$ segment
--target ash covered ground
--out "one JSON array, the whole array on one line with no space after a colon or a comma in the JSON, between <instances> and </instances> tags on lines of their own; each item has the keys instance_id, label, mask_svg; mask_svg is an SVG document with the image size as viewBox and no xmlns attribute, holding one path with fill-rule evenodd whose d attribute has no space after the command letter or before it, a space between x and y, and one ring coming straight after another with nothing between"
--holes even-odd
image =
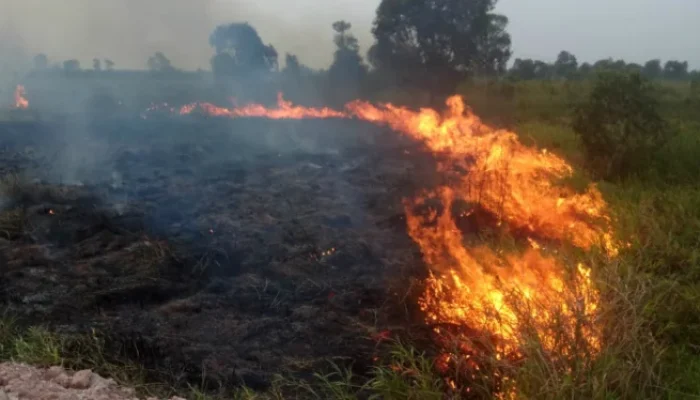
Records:
<instances>
[{"instance_id":1,"label":"ash covered ground","mask_svg":"<svg viewBox=\"0 0 700 400\"><path fill-rule=\"evenodd\" d=\"M107 336L110 349L184 382L201 383L204 376L214 384L266 387L274 373L305 374L326 366L328 360L365 370L380 350L379 340L387 331L400 332L419 320L415 308L416 287L411 280L425 274L418 250L406 233L402 200L435 180L434 159L423 153L421 145L384 128L353 120L314 120L288 121L157 116L95 120L77 127L70 122L0 122L0 172L5 176L0 247L0 305L27 325L45 324L59 333L80 334L97 330Z\"/></svg>"}]
</instances>

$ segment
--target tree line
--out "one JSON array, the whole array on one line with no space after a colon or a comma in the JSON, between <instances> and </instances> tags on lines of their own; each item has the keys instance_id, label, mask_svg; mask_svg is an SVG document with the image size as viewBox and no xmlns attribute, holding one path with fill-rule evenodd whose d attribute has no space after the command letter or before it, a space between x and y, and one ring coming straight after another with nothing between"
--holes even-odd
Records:
<instances>
[{"instance_id":1,"label":"tree line","mask_svg":"<svg viewBox=\"0 0 700 400\"><path fill-rule=\"evenodd\" d=\"M620 72L634 72L650 79L660 79L677 80L700 79L700 70L690 71L688 61L669 60L664 63L659 59L652 59L642 65L637 63L628 63L621 59L616 60L609 58L599 60L591 64L587 62L579 64L576 56L567 51L561 51L553 63L548 63L540 60L524 59L517 58L507 74L510 77L523 80L562 79L576 79L589 77L603 71Z\"/></svg>"},{"instance_id":2,"label":"tree line","mask_svg":"<svg viewBox=\"0 0 700 400\"><path fill-rule=\"evenodd\" d=\"M327 70L317 71L307 67L293 54L285 54L284 68L280 70L280 56L273 45L265 43L253 26L245 22L226 24L217 27L208 39L214 53L210 63L213 74L218 78L249 80L277 73L296 80L311 76L322 76L329 84L351 92L368 85L390 87L411 87L425 90L439 96L453 92L457 84L468 78L553 79L581 79L601 71L635 71L653 79L700 79L700 71L690 71L687 61L670 60L663 63L657 59L649 61L642 65L609 58L590 63L579 63L576 57L568 51L562 51L554 62L517 58L509 69L508 64L512 54L510 35L507 31L508 18L493 11L498 0L382 0L376 12L372 32L374 40L365 57L361 55L357 39L351 32L352 25L344 20L333 23L335 50L332 63ZM179 72L162 52L157 52L145 64L151 72L161 74ZM94 59L93 71L114 70L113 61ZM76 59L63 62L63 70L67 72L81 71L80 64ZM35 68L48 69L48 60L44 54L35 57Z\"/></svg>"}]
</instances>

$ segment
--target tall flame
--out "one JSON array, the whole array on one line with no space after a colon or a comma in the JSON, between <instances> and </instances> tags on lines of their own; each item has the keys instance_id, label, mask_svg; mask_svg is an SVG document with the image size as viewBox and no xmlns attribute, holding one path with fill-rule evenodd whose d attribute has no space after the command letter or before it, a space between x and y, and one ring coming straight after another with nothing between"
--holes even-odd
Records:
<instances>
[{"instance_id":1,"label":"tall flame","mask_svg":"<svg viewBox=\"0 0 700 400\"><path fill-rule=\"evenodd\" d=\"M277 109L256 104L230 109L201 102L185 106L179 112L187 115L198 109L208 115L233 117L250 116L273 118L356 118L387 126L423 142L432 151L442 155L438 168L447 178L448 184L404 200L409 235L420 247L430 272L425 291L419 302L429 324L461 326L487 333L499 339L501 350L517 353L519 336L524 329L534 330L545 350L562 352L553 330L573 338L583 336L590 349L595 350L600 341L593 321L581 328L580 319L594 321L599 297L591 282L590 270L582 264L570 269L548 253L546 248L567 244L586 250L598 244L611 256L617 255L606 205L599 190L593 184L580 194L557 183L573 173L572 167L563 159L551 153L522 145L514 132L490 128L470 111L458 95L447 99L448 110L443 115L432 109L412 110L390 104L375 105L362 101L348 102L344 111L294 106L279 95ZM499 230L527 239L528 249L503 253L502 249L467 239L460 229L475 213L487 213ZM454 210L465 204L472 208L459 212Z\"/></svg>"},{"instance_id":2,"label":"tall flame","mask_svg":"<svg viewBox=\"0 0 700 400\"><path fill-rule=\"evenodd\" d=\"M15 108L20 109L26 109L29 107L29 103L25 96L26 96L26 91L23 85L17 85L17 86L14 93L15 107Z\"/></svg>"},{"instance_id":3,"label":"tall flame","mask_svg":"<svg viewBox=\"0 0 700 400\"><path fill-rule=\"evenodd\" d=\"M431 272L420 305L429 323L459 325L488 332L501 339L503 348L513 352L522 330L534 326L543 345L554 351L553 320L569 319L564 328L573 337L578 318L594 319L598 296L591 283L590 272L583 264L568 273L562 264L547 254L539 241L569 243L585 250L599 243L612 257L617 254L610 230L610 221L602 195L593 185L583 193L576 193L556 183L572 174L573 168L557 155L523 146L514 132L493 129L484 124L466 108L461 97L455 96L447 100L448 110L443 116L431 109L415 111L391 105L375 106L362 102L352 102L346 107L351 114L366 120L384 124L422 141L432 150L446 156L437 168L449 178L449 184L404 201L409 234L420 247ZM514 251L506 255L483 244L466 244L460 226L460 218L469 218L473 212L487 212L503 230L528 237L529 248L522 252ZM597 348L599 339L593 326L589 325L583 333L591 348ZM454 211L458 201L473 207L457 216ZM441 206L441 213L434 206L436 199Z\"/></svg>"}]
</instances>

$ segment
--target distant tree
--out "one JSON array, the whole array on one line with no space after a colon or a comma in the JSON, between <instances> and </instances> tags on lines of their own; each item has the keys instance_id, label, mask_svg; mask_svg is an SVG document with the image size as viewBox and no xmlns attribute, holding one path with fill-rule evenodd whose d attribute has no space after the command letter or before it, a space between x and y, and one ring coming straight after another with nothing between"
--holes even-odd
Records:
<instances>
[{"instance_id":1,"label":"distant tree","mask_svg":"<svg viewBox=\"0 0 700 400\"><path fill-rule=\"evenodd\" d=\"M210 44L216 52L211 61L212 69L217 76L244 76L256 72L269 72L278 69L278 54L272 45L264 45L256 30L249 23L234 23L218 26L210 37Z\"/></svg>"},{"instance_id":2,"label":"distant tree","mask_svg":"<svg viewBox=\"0 0 700 400\"><path fill-rule=\"evenodd\" d=\"M175 69L172 65L170 60L161 52L156 52L153 56L149 57L148 62L147 60L147 65L150 71L163 73L170 72L174 71Z\"/></svg>"},{"instance_id":3,"label":"distant tree","mask_svg":"<svg viewBox=\"0 0 700 400\"><path fill-rule=\"evenodd\" d=\"M613 60L610 58L606 59L602 59L597 61L593 64L593 69L597 71L609 70L612 69Z\"/></svg>"},{"instance_id":4,"label":"distant tree","mask_svg":"<svg viewBox=\"0 0 700 400\"><path fill-rule=\"evenodd\" d=\"M628 69L628 65L624 60L620 59L619 59L615 61L614 62L612 66L615 71L624 71Z\"/></svg>"},{"instance_id":5,"label":"distant tree","mask_svg":"<svg viewBox=\"0 0 700 400\"><path fill-rule=\"evenodd\" d=\"M49 62L48 58L45 54L41 53L35 56L33 61L34 67L34 69L39 70L45 70L49 67Z\"/></svg>"},{"instance_id":6,"label":"distant tree","mask_svg":"<svg viewBox=\"0 0 700 400\"><path fill-rule=\"evenodd\" d=\"M297 56L289 53L285 54L285 66L281 73L289 77L297 77L301 76L301 66Z\"/></svg>"},{"instance_id":7,"label":"distant tree","mask_svg":"<svg viewBox=\"0 0 700 400\"><path fill-rule=\"evenodd\" d=\"M572 127L582 141L588 167L597 177L608 179L619 179L636 173L649 165L654 152L669 140L672 132L660 114L658 101L655 95L653 86L638 73L603 72L599 76L587 101L577 107Z\"/></svg>"},{"instance_id":8,"label":"distant tree","mask_svg":"<svg viewBox=\"0 0 700 400\"><path fill-rule=\"evenodd\" d=\"M555 75L554 70L554 66L543 61L528 59L516 59L512 67L509 72L512 77L524 80L532 80L536 79L541 80L548 79Z\"/></svg>"},{"instance_id":9,"label":"distant tree","mask_svg":"<svg viewBox=\"0 0 700 400\"><path fill-rule=\"evenodd\" d=\"M653 59L655 60L650 60L645 63L642 69L642 75L650 79L657 79L661 77L663 72L662 66L661 64L661 60L657 59Z\"/></svg>"},{"instance_id":10,"label":"distant tree","mask_svg":"<svg viewBox=\"0 0 700 400\"><path fill-rule=\"evenodd\" d=\"M626 62L623 60L613 60L611 57L606 59L602 59L595 62L593 66L593 69L599 72L612 71L616 71L621 72L626 69Z\"/></svg>"},{"instance_id":11,"label":"distant tree","mask_svg":"<svg viewBox=\"0 0 700 400\"><path fill-rule=\"evenodd\" d=\"M115 63L110 59L105 59L104 62L105 66L107 71L111 71L115 69L114 68Z\"/></svg>"},{"instance_id":12,"label":"distant tree","mask_svg":"<svg viewBox=\"0 0 700 400\"><path fill-rule=\"evenodd\" d=\"M583 77L589 76L593 72L593 67L590 63L586 62L585 62L579 66L578 74Z\"/></svg>"},{"instance_id":13,"label":"distant tree","mask_svg":"<svg viewBox=\"0 0 700 400\"><path fill-rule=\"evenodd\" d=\"M94 58L93 61L93 69L96 71L101 71L101 60L97 58Z\"/></svg>"},{"instance_id":14,"label":"distant tree","mask_svg":"<svg viewBox=\"0 0 700 400\"><path fill-rule=\"evenodd\" d=\"M574 55L566 51L561 51L558 56L553 66L555 76L562 78L566 78L571 77L576 74L578 67L578 61Z\"/></svg>"},{"instance_id":15,"label":"distant tree","mask_svg":"<svg viewBox=\"0 0 700 400\"><path fill-rule=\"evenodd\" d=\"M63 62L63 67L64 71L69 72L76 72L80 70L80 65L79 61L75 59L71 59Z\"/></svg>"},{"instance_id":16,"label":"distant tree","mask_svg":"<svg viewBox=\"0 0 700 400\"><path fill-rule=\"evenodd\" d=\"M517 58L514 63L510 71L511 76L523 80L531 80L537 78L535 61L531 59L523 59Z\"/></svg>"},{"instance_id":17,"label":"distant tree","mask_svg":"<svg viewBox=\"0 0 700 400\"><path fill-rule=\"evenodd\" d=\"M674 60L669 60L664 64L663 74L664 78L669 79L678 80L687 79L688 75L688 62L686 61L682 62Z\"/></svg>"},{"instance_id":18,"label":"distant tree","mask_svg":"<svg viewBox=\"0 0 700 400\"><path fill-rule=\"evenodd\" d=\"M552 75L552 66L549 64L545 62L538 60L534 62L535 70L535 75L537 79L547 79L551 77Z\"/></svg>"},{"instance_id":19,"label":"distant tree","mask_svg":"<svg viewBox=\"0 0 700 400\"><path fill-rule=\"evenodd\" d=\"M396 77L402 82L424 87L441 96L454 90L455 85L467 76L481 74L494 74L503 72L511 53L511 36L506 32L507 18L493 13L497 0L466 1L462 0L427 1L423 0L382 0L377 10L372 32L376 40L368 54L371 63L376 69L388 71L386 75Z\"/></svg>"},{"instance_id":20,"label":"distant tree","mask_svg":"<svg viewBox=\"0 0 700 400\"><path fill-rule=\"evenodd\" d=\"M637 73L641 74L643 70L643 66L639 64L635 63L630 63L625 66L626 71L627 71L631 73Z\"/></svg>"},{"instance_id":21,"label":"distant tree","mask_svg":"<svg viewBox=\"0 0 700 400\"><path fill-rule=\"evenodd\" d=\"M314 75L314 71L312 69L300 62L297 56L293 54L287 53L285 56L285 66L281 72L284 77L288 79L293 79L306 78L310 77Z\"/></svg>"},{"instance_id":22,"label":"distant tree","mask_svg":"<svg viewBox=\"0 0 700 400\"><path fill-rule=\"evenodd\" d=\"M334 38L334 42L336 46L333 62L328 71L329 81L333 84L345 86L353 86L357 88L362 80L367 76L367 67L359 54L359 45L356 37L348 32L352 26L350 23L341 20L331 24L336 33Z\"/></svg>"}]
</instances>

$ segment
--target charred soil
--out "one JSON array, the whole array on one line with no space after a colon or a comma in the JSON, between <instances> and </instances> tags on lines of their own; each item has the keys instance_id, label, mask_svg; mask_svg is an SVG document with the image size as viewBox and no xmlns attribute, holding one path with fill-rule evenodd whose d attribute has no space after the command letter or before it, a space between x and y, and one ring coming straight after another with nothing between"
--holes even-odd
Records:
<instances>
[{"instance_id":1,"label":"charred soil","mask_svg":"<svg viewBox=\"0 0 700 400\"><path fill-rule=\"evenodd\" d=\"M274 121L253 119L155 118L90 121L80 126L31 122L0 124L0 168L5 176L0 223L0 305L26 325L44 324L57 333L72 335L100 332L114 356L127 357L172 378L175 384L198 383L265 388L274 373L304 375L325 366L327 360L354 365L361 372L372 363L386 331L401 332L416 320L415 299L417 289L411 279L425 275L420 255L406 232L402 199L437 181L433 158L424 153L421 146L388 130L354 120Z\"/></svg>"}]
</instances>

